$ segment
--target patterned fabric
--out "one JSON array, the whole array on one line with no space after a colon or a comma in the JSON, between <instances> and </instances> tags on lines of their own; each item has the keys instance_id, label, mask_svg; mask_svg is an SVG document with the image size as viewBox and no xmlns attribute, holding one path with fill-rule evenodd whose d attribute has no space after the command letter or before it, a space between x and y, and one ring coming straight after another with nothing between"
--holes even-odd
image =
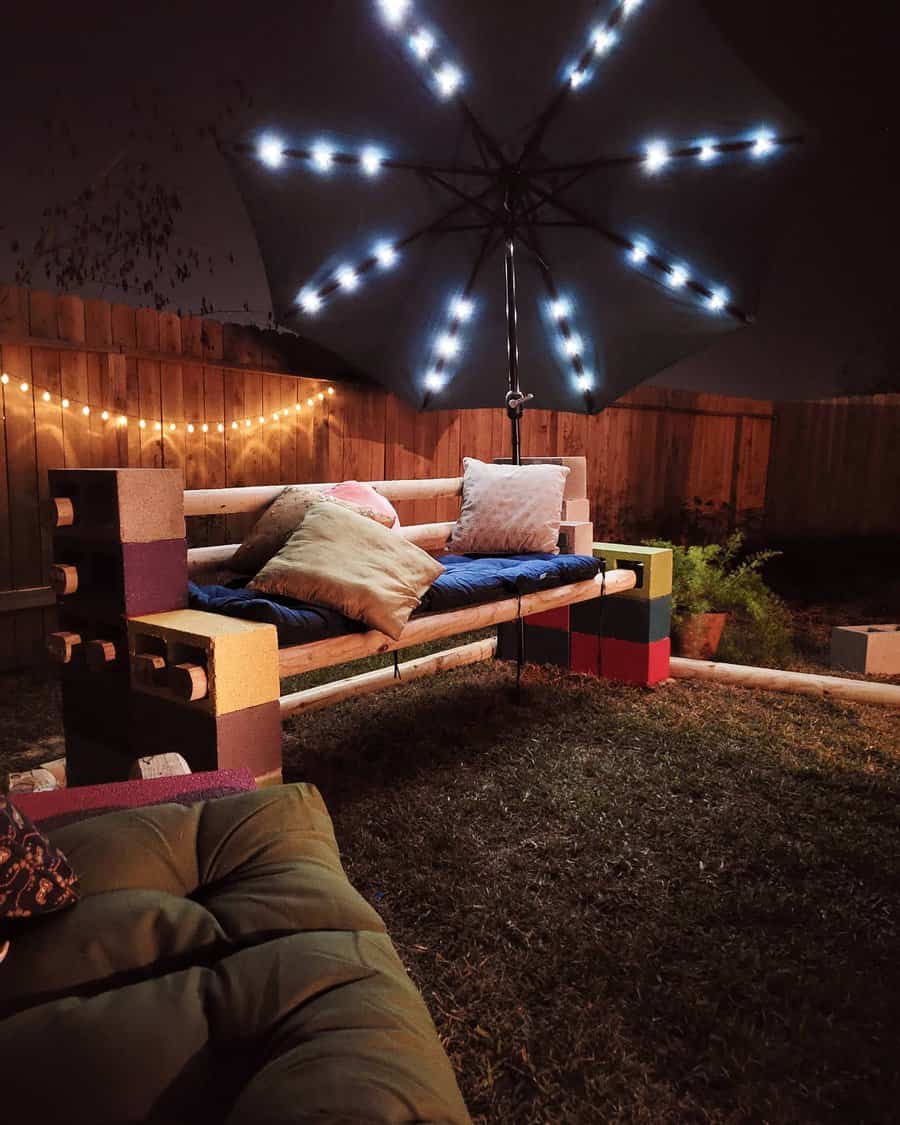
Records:
<instances>
[{"instance_id":1,"label":"patterned fabric","mask_svg":"<svg viewBox=\"0 0 900 1125\"><path fill-rule=\"evenodd\" d=\"M330 490L325 494L352 503L361 509L381 513L392 522L384 524L396 532L400 533L402 529L397 513L392 504L369 484L351 480L342 482Z\"/></svg>"},{"instance_id":2,"label":"patterned fabric","mask_svg":"<svg viewBox=\"0 0 900 1125\"><path fill-rule=\"evenodd\" d=\"M320 486L303 486L287 486L259 518L232 558L229 565L235 570L246 574L255 575L282 548L292 534L302 523L311 507L323 500L352 510L386 527L391 527L396 516L348 502L344 499L324 493Z\"/></svg>"},{"instance_id":3,"label":"patterned fabric","mask_svg":"<svg viewBox=\"0 0 900 1125\"><path fill-rule=\"evenodd\" d=\"M0 927L14 919L23 919L52 912L74 904L78 897L75 888L77 879L64 855L5 797L0 797Z\"/></svg>"},{"instance_id":4,"label":"patterned fabric","mask_svg":"<svg viewBox=\"0 0 900 1125\"><path fill-rule=\"evenodd\" d=\"M490 464L465 457L461 510L447 548L454 554L493 554L558 553L558 540L566 479L570 470L565 465L541 464L519 466Z\"/></svg>"}]
</instances>

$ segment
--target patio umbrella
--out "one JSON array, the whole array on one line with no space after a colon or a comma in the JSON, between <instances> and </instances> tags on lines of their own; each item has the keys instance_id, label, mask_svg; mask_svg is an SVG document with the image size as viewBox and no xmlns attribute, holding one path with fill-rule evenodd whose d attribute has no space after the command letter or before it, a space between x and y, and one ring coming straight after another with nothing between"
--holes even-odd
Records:
<instances>
[{"instance_id":1,"label":"patio umbrella","mask_svg":"<svg viewBox=\"0 0 900 1125\"><path fill-rule=\"evenodd\" d=\"M421 408L505 406L511 420L513 457L519 459L519 415L531 395L540 407L593 413L662 368L752 320L777 203L796 152L798 122L721 38L699 0L592 0L443 3L438 0L333 0L303 24L303 52L289 74L279 75L247 133L225 147L254 225L270 284L276 320L339 357L348 370L371 377Z\"/></svg>"}]
</instances>

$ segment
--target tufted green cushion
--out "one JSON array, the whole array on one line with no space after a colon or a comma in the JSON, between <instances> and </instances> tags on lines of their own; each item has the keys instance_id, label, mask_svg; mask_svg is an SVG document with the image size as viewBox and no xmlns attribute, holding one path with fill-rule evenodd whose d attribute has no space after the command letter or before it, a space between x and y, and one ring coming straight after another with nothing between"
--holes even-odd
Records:
<instances>
[{"instance_id":1,"label":"tufted green cushion","mask_svg":"<svg viewBox=\"0 0 900 1125\"><path fill-rule=\"evenodd\" d=\"M13 944L0 976L0 1026L0 1082L6 1108L27 1107L30 1120L71 1122L73 1105L85 1121L206 1120L242 1125L303 1121L469 1121L450 1067L421 998L404 971L376 912L353 890L343 873L328 814L314 787L295 785L257 791L188 807L167 805L111 814L60 829L55 836L80 878L82 901L71 910L40 922ZM33 1058L53 1057L54 1082L34 1083Z\"/></svg>"}]
</instances>

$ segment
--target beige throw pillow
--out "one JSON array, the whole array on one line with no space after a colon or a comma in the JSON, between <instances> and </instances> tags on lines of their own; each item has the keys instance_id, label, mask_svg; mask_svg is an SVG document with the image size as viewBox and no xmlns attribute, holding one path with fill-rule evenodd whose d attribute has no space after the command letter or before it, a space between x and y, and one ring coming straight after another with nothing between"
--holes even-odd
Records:
<instances>
[{"instance_id":1,"label":"beige throw pillow","mask_svg":"<svg viewBox=\"0 0 900 1125\"><path fill-rule=\"evenodd\" d=\"M566 466L547 464L521 466L488 464L472 458L465 458L461 511L448 544L448 550L457 553L497 554L520 553L558 553L558 540L566 478L570 470Z\"/></svg>"},{"instance_id":2,"label":"beige throw pillow","mask_svg":"<svg viewBox=\"0 0 900 1125\"><path fill-rule=\"evenodd\" d=\"M417 608L422 596L445 568L416 545L345 506L325 501L311 506L302 524L249 584L253 589L335 608L351 619L359 620L397 640L413 610Z\"/></svg>"},{"instance_id":3,"label":"beige throw pillow","mask_svg":"<svg viewBox=\"0 0 900 1125\"><path fill-rule=\"evenodd\" d=\"M255 574L280 550L291 534L302 523L311 507L321 500L351 509L368 518L386 527L390 527L395 517L323 493L320 485L287 486L259 518L229 562L230 569L246 574Z\"/></svg>"}]
</instances>

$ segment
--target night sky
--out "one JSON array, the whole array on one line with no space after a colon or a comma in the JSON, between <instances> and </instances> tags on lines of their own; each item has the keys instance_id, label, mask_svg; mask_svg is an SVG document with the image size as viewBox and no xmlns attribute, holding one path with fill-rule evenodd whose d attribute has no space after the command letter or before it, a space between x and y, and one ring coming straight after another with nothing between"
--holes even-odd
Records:
<instances>
[{"instance_id":1,"label":"night sky","mask_svg":"<svg viewBox=\"0 0 900 1125\"><path fill-rule=\"evenodd\" d=\"M0 119L4 141L3 174L0 178L0 278L13 278L12 239L28 245L38 229L41 209L82 189L121 151L146 155L157 175L182 196L176 238L215 262L212 276L205 268L171 292L171 307L196 311L204 297L223 319L251 319L264 323L270 311L269 287L251 226L225 160L198 128L214 120L225 133L238 137L263 106L277 105L283 77L303 65L304 42L316 20L364 17L365 0L296 0L292 4L160 3L149 9L94 3L61 6L57 14L35 4L4 13L4 65L0 75ZM713 342L703 353L677 363L655 379L665 385L760 397L799 398L900 386L894 329L898 308L895 259L898 245L897 178L891 160L896 137L888 51L888 3L861 8L824 0L765 0L749 5L710 1L706 7L731 45L758 77L802 120L812 141L792 191L771 222L770 253L756 326ZM644 19L653 19L653 5L677 5L679 0L646 0ZM177 120L177 139L165 126ZM102 296L123 299L110 288Z\"/></svg>"}]
</instances>

